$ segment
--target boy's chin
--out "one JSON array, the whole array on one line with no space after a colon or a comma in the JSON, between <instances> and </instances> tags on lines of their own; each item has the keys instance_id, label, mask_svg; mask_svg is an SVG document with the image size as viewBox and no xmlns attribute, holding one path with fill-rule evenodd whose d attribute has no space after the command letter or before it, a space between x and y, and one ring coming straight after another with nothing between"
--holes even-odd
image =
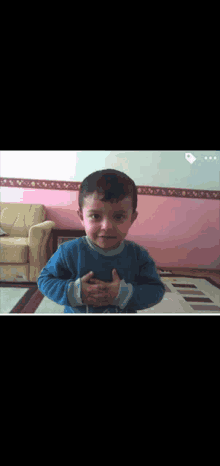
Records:
<instances>
[{"instance_id":1,"label":"boy's chin","mask_svg":"<svg viewBox=\"0 0 220 466\"><path fill-rule=\"evenodd\" d=\"M108 238L110 239L104 238L97 238L96 242L97 246L101 248L102 249L106 250L115 249L119 247L121 243L121 242L114 238Z\"/></svg>"}]
</instances>

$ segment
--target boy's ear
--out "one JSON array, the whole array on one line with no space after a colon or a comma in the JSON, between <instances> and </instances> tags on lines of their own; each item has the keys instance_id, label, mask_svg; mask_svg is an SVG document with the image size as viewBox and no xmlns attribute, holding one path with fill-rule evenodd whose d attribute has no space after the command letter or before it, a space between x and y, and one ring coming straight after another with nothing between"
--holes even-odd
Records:
<instances>
[{"instance_id":1,"label":"boy's ear","mask_svg":"<svg viewBox=\"0 0 220 466\"><path fill-rule=\"evenodd\" d=\"M77 213L82 224L83 220L83 215L81 211L80 210L79 208L77 211Z\"/></svg>"},{"instance_id":2,"label":"boy's ear","mask_svg":"<svg viewBox=\"0 0 220 466\"><path fill-rule=\"evenodd\" d=\"M133 225L134 222L138 216L138 212L136 212L132 214L131 221Z\"/></svg>"}]
</instances>

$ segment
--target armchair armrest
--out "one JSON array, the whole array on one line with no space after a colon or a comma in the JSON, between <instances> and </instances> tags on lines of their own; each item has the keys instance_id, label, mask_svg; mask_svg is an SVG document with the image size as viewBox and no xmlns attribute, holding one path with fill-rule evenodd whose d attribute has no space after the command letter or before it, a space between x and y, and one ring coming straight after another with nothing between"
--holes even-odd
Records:
<instances>
[{"instance_id":1,"label":"armchair armrest","mask_svg":"<svg viewBox=\"0 0 220 466\"><path fill-rule=\"evenodd\" d=\"M37 278L41 270L46 264L48 259L47 256L47 244L51 231L55 226L55 222L51 221L46 221L32 226L29 231L28 241L29 245L29 251L30 273L30 281L37 281Z\"/></svg>"},{"instance_id":2,"label":"armchair armrest","mask_svg":"<svg viewBox=\"0 0 220 466\"><path fill-rule=\"evenodd\" d=\"M44 221L44 222L34 225L30 228L29 233L29 244L31 247L31 243L38 239L40 241L45 235L48 237L51 231L55 226L56 225L55 222L51 221Z\"/></svg>"}]
</instances>

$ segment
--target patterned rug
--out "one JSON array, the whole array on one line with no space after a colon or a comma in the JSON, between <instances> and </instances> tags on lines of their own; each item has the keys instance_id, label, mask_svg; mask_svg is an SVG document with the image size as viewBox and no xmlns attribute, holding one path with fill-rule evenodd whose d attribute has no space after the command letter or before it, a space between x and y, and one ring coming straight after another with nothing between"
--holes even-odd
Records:
<instances>
[{"instance_id":1,"label":"patterned rug","mask_svg":"<svg viewBox=\"0 0 220 466\"><path fill-rule=\"evenodd\" d=\"M185 275L175 275L167 270L162 270L158 271L166 288L166 292L161 302L155 306L145 310L137 311L137 314L205 314L220 314L220 285L208 277L192 277ZM54 302L43 295L38 289L36 283L0 282L0 314L33 314L37 315L48 314L64 314L64 307Z\"/></svg>"}]
</instances>

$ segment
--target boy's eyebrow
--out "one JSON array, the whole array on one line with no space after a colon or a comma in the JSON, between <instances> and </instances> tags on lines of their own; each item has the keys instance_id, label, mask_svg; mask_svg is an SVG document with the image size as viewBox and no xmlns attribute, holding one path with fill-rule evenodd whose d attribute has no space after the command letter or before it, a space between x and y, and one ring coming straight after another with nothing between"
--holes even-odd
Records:
<instances>
[{"instance_id":1,"label":"boy's eyebrow","mask_svg":"<svg viewBox=\"0 0 220 466\"><path fill-rule=\"evenodd\" d=\"M100 212L103 210L99 209L92 209L88 210L88 212ZM123 209L119 210L118 210L113 213L126 213L127 211Z\"/></svg>"}]
</instances>

